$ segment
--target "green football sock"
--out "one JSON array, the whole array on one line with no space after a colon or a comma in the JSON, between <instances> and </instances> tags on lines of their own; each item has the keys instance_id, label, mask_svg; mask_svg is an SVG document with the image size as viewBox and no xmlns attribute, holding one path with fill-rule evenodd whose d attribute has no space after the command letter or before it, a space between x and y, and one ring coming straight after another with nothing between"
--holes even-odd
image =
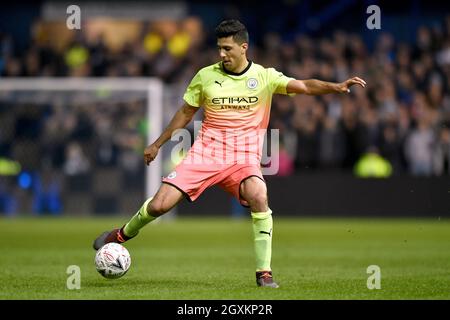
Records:
<instances>
[{"instance_id":1,"label":"green football sock","mask_svg":"<svg viewBox=\"0 0 450 320\"><path fill-rule=\"evenodd\" d=\"M140 229L150 222L156 219L156 218L147 213L147 206L149 202L153 199L153 197L149 197L151 198L147 199L139 210L129 221L124 227L123 231L126 237L133 237L137 235Z\"/></svg>"},{"instance_id":2,"label":"green football sock","mask_svg":"<svg viewBox=\"0 0 450 320\"><path fill-rule=\"evenodd\" d=\"M272 212L270 208L265 212L251 212L253 223L254 239L255 243L256 263L256 271L271 271L271 267L272 239L272 231L273 225Z\"/></svg>"}]
</instances>

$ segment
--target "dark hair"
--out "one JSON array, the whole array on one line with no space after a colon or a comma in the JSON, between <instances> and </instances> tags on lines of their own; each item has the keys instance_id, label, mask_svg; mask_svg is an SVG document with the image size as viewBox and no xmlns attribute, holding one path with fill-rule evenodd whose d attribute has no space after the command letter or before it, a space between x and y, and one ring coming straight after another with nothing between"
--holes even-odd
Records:
<instances>
[{"instance_id":1,"label":"dark hair","mask_svg":"<svg viewBox=\"0 0 450 320\"><path fill-rule=\"evenodd\" d=\"M236 20L224 20L216 27L215 32L217 38L223 38L231 36L233 37L233 40L240 44L244 43L249 41L249 37L248 32L245 26L240 21Z\"/></svg>"}]
</instances>

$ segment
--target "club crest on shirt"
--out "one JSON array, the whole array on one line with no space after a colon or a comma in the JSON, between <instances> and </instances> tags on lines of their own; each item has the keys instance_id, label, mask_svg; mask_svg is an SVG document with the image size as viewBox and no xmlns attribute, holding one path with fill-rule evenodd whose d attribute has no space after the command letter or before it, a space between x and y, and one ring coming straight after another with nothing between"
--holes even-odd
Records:
<instances>
[{"instance_id":1,"label":"club crest on shirt","mask_svg":"<svg viewBox=\"0 0 450 320\"><path fill-rule=\"evenodd\" d=\"M249 78L247 81L247 87L250 89L254 89L258 86L258 82L257 79L253 78Z\"/></svg>"}]
</instances>

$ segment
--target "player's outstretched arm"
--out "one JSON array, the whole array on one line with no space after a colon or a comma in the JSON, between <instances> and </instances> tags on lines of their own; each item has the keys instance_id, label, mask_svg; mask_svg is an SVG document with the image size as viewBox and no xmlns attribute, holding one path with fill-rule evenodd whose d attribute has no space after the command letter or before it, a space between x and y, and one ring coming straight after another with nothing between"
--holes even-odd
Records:
<instances>
[{"instance_id":1,"label":"player's outstretched arm","mask_svg":"<svg viewBox=\"0 0 450 320\"><path fill-rule=\"evenodd\" d=\"M145 148L144 153L144 160L147 166L148 164L155 159L161 146L167 141L171 138L173 132L178 129L184 128L192 119L194 115L198 110L200 108L191 106L185 103L176 113L168 125L158 139L150 145Z\"/></svg>"},{"instance_id":2,"label":"player's outstretched arm","mask_svg":"<svg viewBox=\"0 0 450 320\"><path fill-rule=\"evenodd\" d=\"M359 85L364 88L366 84L364 80L358 77L354 77L340 83L327 82L315 79L301 80L290 80L286 88L287 93L292 93L312 95L318 95L332 93L346 93L350 92L350 87L354 85Z\"/></svg>"}]
</instances>

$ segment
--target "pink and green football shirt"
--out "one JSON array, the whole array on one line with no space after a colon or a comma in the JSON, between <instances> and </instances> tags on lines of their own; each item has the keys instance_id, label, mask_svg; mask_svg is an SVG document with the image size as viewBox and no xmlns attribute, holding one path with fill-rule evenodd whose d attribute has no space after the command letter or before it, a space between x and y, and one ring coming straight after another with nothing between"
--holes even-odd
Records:
<instances>
[{"instance_id":1,"label":"pink and green football shirt","mask_svg":"<svg viewBox=\"0 0 450 320\"><path fill-rule=\"evenodd\" d=\"M191 107L204 107L204 119L197 138L184 159L163 181L179 189L191 201L195 201L203 192L207 188L216 184L235 197L244 205L249 205L240 195L240 183L250 177L255 176L264 181L260 166L264 137L269 121L272 94L287 94L286 89L287 83L293 79L286 76L272 68L265 68L257 64L250 62L246 70L239 74L232 74L225 72L220 62L201 69L192 80L184 95L184 99Z\"/></svg>"},{"instance_id":2,"label":"pink and green football shirt","mask_svg":"<svg viewBox=\"0 0 450 320\"><path fill-rule=\"evenodd\" d=\"M228 163L245 161L254 164L260 164L265 132L268 126L272 99L273 94L287 94L286 87L289 81L294 79L285 76L273 68L265 68L250 61L248 67L238 75L224 71L220 62L201 69L192 80L183 97L186 103L192 107L204 107L204 118L200 132L192 149L191 156L195 156L197 161L201 158L206 163L225 161ZM205 143L211 147L205 149Z\"/></svg>"}]
</instances>

